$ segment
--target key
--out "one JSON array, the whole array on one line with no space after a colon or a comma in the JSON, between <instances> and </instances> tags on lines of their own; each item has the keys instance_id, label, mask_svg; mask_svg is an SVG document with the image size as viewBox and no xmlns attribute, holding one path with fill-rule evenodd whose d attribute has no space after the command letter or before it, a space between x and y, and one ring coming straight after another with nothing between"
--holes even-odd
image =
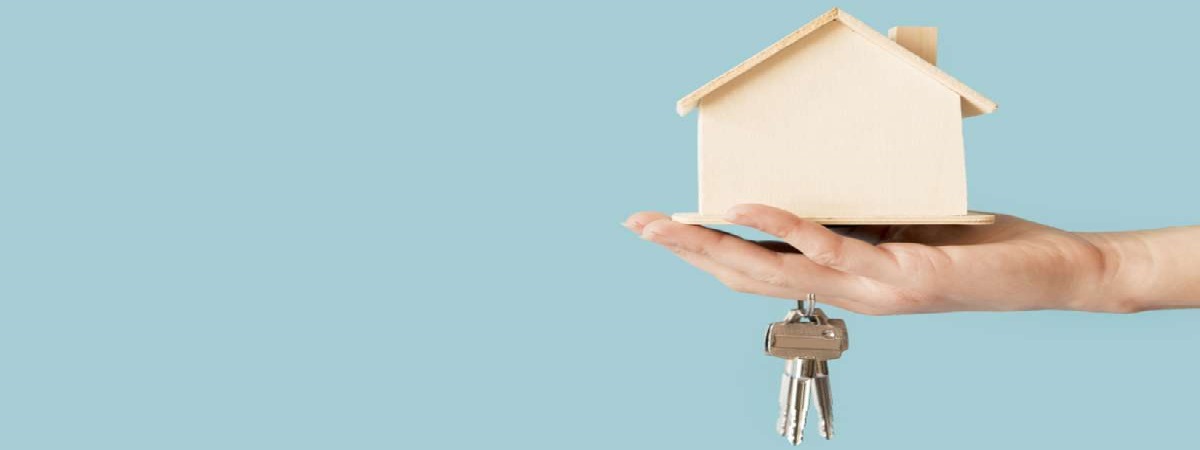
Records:
<instances>
[{"instance_id":1,"label":"key","mask_svg":"<svg viewBox=\"0 0 1200 450\"><path fill-rule=\"evenodd\" d=\"M768 328L765 341L766 353L787 360L781 384L780 401L780 413L776 431L795 445L802 442L809 404L815 402L819 420L819 430L822 437L830 440L833 435L832 397L829 379L828 360L837 359L848 347L848 337L844 321L837 319L829 319L822 310L811 307L814 299L812 295L795 310L790 311L784 321L771 324Z\"/></svg>"},{"instance_id":2,"label":"key","mask_svg":"<svg viewBox=\"0 0 1200 450\"><path fill-rule=\"evenodd\" d=\"M827 360L821 359L816 361L813 380L813 394L816 398L816 406L818 413L820 434L827 440L832 438L833 430L832 396L830 382L828 364ZM846 335L843 321L835 319L829 319L822 311L818 310L813 313L814 322L820 325L832 325L836 328L840 328L841 340L846 341ZM829 332L837 333L839 330L822 330L824 337L828 337Z\"/></svg>"},{"instance_id":3,"label":"key","mask_svg":"<svg viewBox=\"0 0 1200 450\"><path fill-rule=\"evenodd\" d=\"M833 435L832 397L827 359L818 359L815 364L813 390L817 399L816 404L819 420L819 432L826 440L831 439ZM829 330L822 330L823 336L829 338L829 334L834 333L840 334L842 343L846 343L846 335L843 321L841 330ZM830 325L830 320L819 310L814 316L818 325Z\"/></svg>"},{"instance_id":4,"label":"key","mask_svg":"<svg viewBox=\"0 0 1200 450\"><path fill-rule=\"evenodd\" d=\"M816 406L818 413L819 421L819 431L822 437L826 439L832 439L833 433L832 396L829 382L828 367L827 361L816 361L813 382L814 386L813 390L816 397Z\"/></svg>"},{"instance_id":5,"label":"key","mask_svg":"<svg viewBox=\"0 0 1200 450\"><path fill-rule=\"evenodd\" d=\"M812 381L815 373L815 360L794 358L787 361L782 379L780 405L781 409L777 431L794 445L802 442L813 385Z\"/></svg>"}]
</instances>

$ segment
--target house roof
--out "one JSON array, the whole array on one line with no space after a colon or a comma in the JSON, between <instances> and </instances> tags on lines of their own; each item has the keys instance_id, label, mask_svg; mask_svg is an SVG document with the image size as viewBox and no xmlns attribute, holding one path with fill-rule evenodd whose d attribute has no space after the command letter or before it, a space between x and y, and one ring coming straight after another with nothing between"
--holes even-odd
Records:
<instances>
[{"instance_id":1,"label":"house roof","mask_svg":"<svg viewBox=\"0 0 1200 450\"><path fill-rule=\"evenodd\" d=\"M682 98L677 102L676 111L682 117L698 106L704 97L795 43L822 27L834 21L840 22L866 39L898 57L899 59L938 81L960 96L963 116L968 117L991 113L998 107L994 102L908 50L864 23L838 8L833 8L810 22Z\"/></svg>"}]
</instances>

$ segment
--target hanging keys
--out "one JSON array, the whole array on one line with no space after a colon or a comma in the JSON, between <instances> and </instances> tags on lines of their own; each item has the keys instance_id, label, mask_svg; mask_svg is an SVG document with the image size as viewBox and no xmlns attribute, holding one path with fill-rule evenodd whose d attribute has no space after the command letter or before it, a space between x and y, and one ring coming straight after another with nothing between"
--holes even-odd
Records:
<instances>
[{"instance_id":1,"label":"hanging keys","mask_svg":"<svg viewBox=\"0 0 1200 450\"><path fill-rule=\"evenodd\" d=\"M781 385L780 400L780 414L776 430L795 446L802 442L809 404L814 396L820 422L819 427L820 434L827 439L833 438L832 396L829 380L828 360L837 359L848 347L848 336L844 322L839 319L829 319L822 310L815 308L815 296L810 293L805 300L798 302L797 309L790 311L783 321L771 324L768 328L765 340L765 353L787 360Z\"/></svg>"}]
</instances>

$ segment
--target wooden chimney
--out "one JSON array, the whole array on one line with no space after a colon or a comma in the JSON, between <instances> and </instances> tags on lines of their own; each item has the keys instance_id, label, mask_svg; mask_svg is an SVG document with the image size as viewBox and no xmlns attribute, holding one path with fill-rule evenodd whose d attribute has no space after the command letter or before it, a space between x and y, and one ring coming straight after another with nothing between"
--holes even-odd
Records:
<instances>
[{"instance_id":1,"label":"wooden chimney","mask_svg":"<svg viewBox=\"0 0 1200 450\"><path fill-rule=\"evenodd\" d=\"M937 65L937 27L930 27L903 26L890 28L888 32L888 37L897 43L933 65Z\"/></svg>"}]
</instances>

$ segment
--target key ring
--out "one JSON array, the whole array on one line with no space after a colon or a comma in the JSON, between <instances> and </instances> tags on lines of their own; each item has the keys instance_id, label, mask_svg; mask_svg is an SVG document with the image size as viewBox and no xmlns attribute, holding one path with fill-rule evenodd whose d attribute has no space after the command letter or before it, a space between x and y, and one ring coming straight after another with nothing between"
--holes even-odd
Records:
<instances>
[{"instance_id":1,"label":"key ring","mask_svg":"<svg viewBox=\"0 0 1200 450\"><path fill-rule=\"evenodd\" d=\"M802 317L808 318L812 317L816 302L816 294L810 293L802 300L797 300L797 311L799 311Z\"/></svg>"},{"instance_id":2,"label":"key ring","mask_svg":"<svg viewBox=\"0 0 1200 450\"><path fill-rule=\"evenodd\" d=\"M797 300L796 308L790 311L785 319L785 322L802 322L806 321L815 322L819 321L815 315L816 305L816 295L809 292L803 300Z\"/></svg>"}]
</instances>

